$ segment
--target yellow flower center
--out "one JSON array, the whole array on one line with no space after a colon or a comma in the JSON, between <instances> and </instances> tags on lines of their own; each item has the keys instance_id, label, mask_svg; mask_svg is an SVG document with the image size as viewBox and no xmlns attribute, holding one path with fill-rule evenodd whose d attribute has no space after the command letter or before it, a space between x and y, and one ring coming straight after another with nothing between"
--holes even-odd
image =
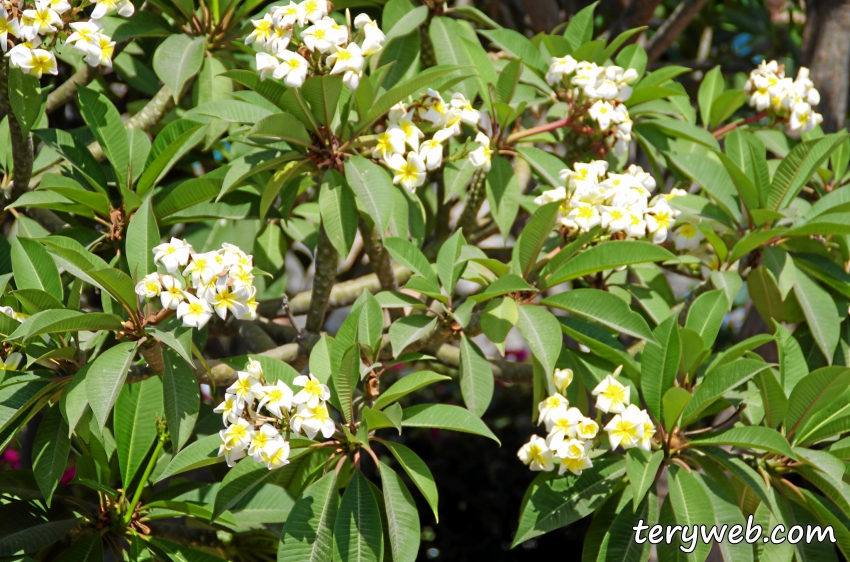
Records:
<instances>
[{"instance_id":1,"label":"yellow flower center","mask_svg":"<svg viewBox=\"0 0 850 562\"><path fill-rule=\"evenodd\" d=\"M342 61L346 61L351 60L352 56L350 52L346 50L339 50L337 54L337 60Z\"/></svg>"}]
</instances>

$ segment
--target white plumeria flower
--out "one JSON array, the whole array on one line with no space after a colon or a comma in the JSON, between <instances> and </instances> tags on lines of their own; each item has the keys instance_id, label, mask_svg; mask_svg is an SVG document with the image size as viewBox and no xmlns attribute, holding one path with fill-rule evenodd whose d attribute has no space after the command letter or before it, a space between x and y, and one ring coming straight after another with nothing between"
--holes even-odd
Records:
<instances>
[{"instance_id":1,"label":"white plumeria flower","mask_svg":"<svg viewBox=\"0 0 850 562\"><path fill-rule=\"evenodd\" d=\"M22 19L26 20L28 24L26 27L28 28L24 35L27 39L31 39L38 35L43 35L54 32L63 26L63 22L59 14L52 9L49 2L36 2L34 9L30 9L22 11Z\"/></svg>"},{"instance_id":2,"label":"white plumeria flower","mask_svg":"<svg viewBox=\"0 0 850 562\"><path fill-rule=\"evenodd\" d=\"M612 119L615 115L615 111L612 105L608 101L598 100L589 108L588 113L598 124L600 129L604 131L608 129L612 123Z\"/></svg>"},{"instance_id":3,"label":"white plumeria flower","mask_svg":"<svg viewBox=\"0 0 850 562\"><path fill-rule=\"evenodd\" d=\"M615 371L614 376L610 375L606 376L592 391L592 395L597 397L596 403L596 407L604 413L622 413L626 408L630 400L630 387L622 384L614 378L622 368L618 367Z\"/></svg>"},{"instance_id":4,"label":"white plumeria flower","mask_svg":"<svg viewBox=\"0 0 850 562\"><path fill-rule=\"evenodd\" d=\"M261 426L260 430L255 432L248 448L248 454L252 456L256 462L263 462L263 454L265 449L274 442L276 438L280 436L280 432L275 427L267 423Z\"/></svg>"},{"instance_id":5,"label":"white plumeria flower","mask_svg":"<svg viewBox=\"0 0 850 562\"><path fill-rule=\"evenodd\" d=\"M558 391L563 393L573 380L574 376L573 370L568 368L566 369L555 369L553 377L555 386Z\"/></svg>"},{"instance_id":6,"label":"white plumeria flower","mask_svg":"<svg viewBox=\"0 0 850 562\"><path fill-rule=\"evenodd\" d=\"M160 279L162 287L160 294L160 299L162 307L166 309L177 310L178 306L186 300L186 294L183 289L182 283L174 277L169 275L163 275Z\"/></svg>"},{"instance_id":7,"label":"white plumeria flower","mask_svg":"<svg viewBox=\"0 0 850 562\"><path fill-rule=\"evenodd\" d=\"M258 378L251 373L244 371L237 371L237 380L231 386L226 389L226 392L235 396L237 403L243 407L249 407L253 405L255 400L262 399L265 395L262 384Z\"/></svg>"},{"instance_id":8,"label":"white plumeria flower","mask_svg":"<svg viewBox=\"0 0 850 562\"><path fill-rule=\"evenodd\" d=\"M249 298L245 303L248 308L248 312L239 320L253 321L257 319L258 317L257 311L258 305L256 298L257 291L256 287L251 287L251 293Z\"/></svg>"},{"instance_id":9,"label":"white plumeria flower","mask_svg":"<svg viewBox=\"0 0 850 562\"><path fill-rule=\"evenodd\" d=\"M10 33L14 36L19 36L20 32L19 21L15 18L10 18L6 9L0 5L0 47L5 53L8 48L8 36Z\"/></svg>"},{"instance_id":10,"label":"white plumeria flower","mask_svg":"<svg viewBox=\"0 0 850 562\"><path fill-rule=\"evenodd\" d=\"M272 34L264 46L268 51L275 53L279 53L285 50L290 45L292 34L292 28L279 25L274 25Z\"/></svg>"},{"instance_id":11,"label":"white plumeria flower","mask_svg":"<svg viewBox=\"0 0 850 562\"><path fill-rule=\"evenodd\" d=\"M28 62L20 64L20 68L29 74L35 76L40 79L45 73L54 75L58 75L58 65L54 54L50 51L36 48L31 50L31 58Z\"/></svg>"},{"instance_id":12,"label":"white plumeria flower","mask_svg":"<svg viewBox=\"0 0 850 562\"><path fill-rule=\"evenodd\" d=\"M577 476L581 475L583 470L593 467L591 459L587 456L586 443L577 439L572 439L561 444L556 450L556 454L561 460L559 471L559 475L563 474L568 470Z\"/></svg>"},{"instance_id":13,"label":"white plumeria flower","mask_svg":"<svg viewBox=\"0 0 850 562\"><path fill-rule=\"evenodd\" d=\"M363 75L363 71L346 70L343 76L343 83L348 89L352 91L356 91L359 85Z\"/></svg>"},{"instance_id":14,"label":"white plumeria flower","mask_svg":"<svg viewBox=\"0 0 850 562\"><path fill-rule=\"evenodd\" d=\"M376 53L382 50L383 46L383 43L378 41L372 36L367 35L364 40L361 49L363 56L368 56Z\"/></svg>"},{"instance_id":15,"label":"white plumeria flower","mask_svg":"<svg viewBox=\"0 0 850 562\"><path fill-rule=\"evenodd\" d=\"M426 175L426 167L424 162L417 152L409 151L406 159L400 154L394 154L387 160L387 164L394 173L393 183L401 186L411 192L415 192L417 188L425 183Z\"/></svg>"},{"instance_id":16,"label":"white plumeria flower","mask_svg":"<svg viewBox=\"0 0 850 562\"><path fill-rule=\"evenodd\" d=\"M646 414L634 405L629 405L629 407L620 414L614 416L610 422L604 428L608 433L610 446L612 450L620 446L625 450L638 446L641 438L644 434L644 423Z\"/></svg>"},{"instance_id":17,"label":"white plumeria flower","mask_svg":"<svg viewBox=\"0 0 850 562\"><path fill-rule=\"evenodd\" d=\"M0 363L0 370L5 371L16 371L18 368L23 358L22 354L18 352L12 352L4 359Z\"/></svg>"},{"instance_id":18,"label":"white plumeria flower","mask_svg":"<svg viewBox=\"0 0 850 562\"><path fill-rule=\"evenodd\" d=\"M190 245L183 240L174 238L169 242L161 244L153 248L154 258L154 263L163 265L170 274L176 273L179 267L187 265L190 255L192 249Z\"/></svg>"},{"instance_id":19,"label":"white plumeria flower","mask_svg":"<svg viewBox=\"0 0 850 562\"><path fill-rule=\"evenodd\" d=\"M206 301L212 305L216 299L218 288L218 278L214 278L208 283L203 283L195 284L193 288L195 289L195 296Z\"/></svg>"},{"instance_id":20,"label":"white plumeria flower","mask_svg":"<svg viewBox=\"0 0 850 562\"><path fill-rule=\"evenodd\" d=\"M355 43L350 43L347 47L338 46L334 46L334 50L327 58L327 64L333 67L330 74L339 74L349 70L358 72L363 69L364 61L363 54L359 46Z\"/></svg>"},{"instance_id":21,"label":"white plumeria flower","mask_svg":"<svg viewBox=\"0 0 850 562\"><path fill-rule=\"evenodd\" d=\"M472 164L477 168L481 169L485 172L489 172L491 168L493 151L490 147L490 140L487 136L480 132L478 132L474 141L480 144L479 148L469 153L468 157Z\"/></svg>"},{"instance_id":22,"label":"white plumeria flower","mask_svg":"<svg viewBox=\"0 0 850 562\"><path fill-rule=\"evenodd\" d=\"M321 53L327 53L336 43L336 34L332 29L331 24L333 20L329 21L324 19L302 31L300 35L302 38L305 46L311 51L317 51Z\"/></svg>"},{"instance_id":23,"label":"white plumeria flower","mask_svg":"<svg viewBox=\"0 0 850 562\"><path fill-rule=\"evenodd\" d=\"M83 50L86 44L94 43L95 38L102 28L102 24L97 20L91 20L84 22L72 22L69 24L73 31L70 36L66 39L66 43L74 44L78 49Z\"/></svg>"},{"instance_id":24,"label":"white plumeria flower","mask_svg":"<svg viewBox=\"0 0 850 562\"><path fill-rule=\"evenodd\" d=\"M567 195L565 187L557 187L557 188L545 191L534 199L534 203L542 206L554 202L560 202L565 200Z\"/></svg>"},{"instance_id":25,"label":"white plumeria flower","mask_svg":"<svg viewBox=\"0 0 850 562\"><path fill-rule=\"evenodd\" d=\"M251 359L248 363L245 370L251 376L257 379L262 379L264 373L263 372L262 364L256 359Z\"/></svg>"},{"instance_id":26,"label":"white plumeria flower","mask_svg":"<svg viewBox=\"0 0 850 562\"><path fill-rule=\"evenodd\" d=\"M645 410L640 410L643 415L642 434L639 431L639 440L638 447L646 451L650 451L652 447L652 438L657 431L648 414Z\"/></svg>"},{"instance_id":27,"label":"white plumeria flower","mask_svg":"<svg viewBox=\"0 0 850 562\"><path fill-rule=\"evenodd\" d=\"M49 3L50 8L60 15L66 12L72 8L71 4L66 0L49 0L48 5Z\"/></svg>"},{"instance_id":28,"label":"white plumeria flower","mask_svg":"<svg viewBox=\"0 0 850 562\"><path fill-rule=\"evenodd\" d=\"M538 424L546 423L548 428L549 423L564 411L565 413L569 405L568 399L559 394L553 394L539 403L538 408L539 415L538 418Z\"/></svg>"},{"instance_id":29,"label":"white plumeria flower","mask_svg":"<svg viewBox=\"0 0 850 562\"><path fill-rule=\"evenodd\" d=\"M406 116L409 111L405 103L402 101L391 107L387 115L389 124L398 124L399 121Z\"/></svg>"},{"instance_id":30,"label":"white plumeria flower","mask_svg":"<svg viewBox=\"0 0 850 562\"><path fill-rule=\"evenodd\" d=\"M94 36L92 41L86 44L86 55L84 59L86 63L93 67L102 66L108 68L112 68L112 59L116 43L108 36L99 33Z\"/></svg>"},{"instance_id":31,"label":"white plumeria flower","mask_svg":"<svg viewBox=\"0 0 850 562\"><path fill-rule=\"evenodd\" d=\"M567 75L572 74L575 70L578 62L568 54L564 57L552 57L550 65L546 77L547 82L552 85L562 80Z\"/></svg>"},{"instance_id":32,"label":"white plumeria flower","mask_svg":"<svg viewBox=\"0 0 850 562\"><path fill-rule=\"evenodd\" d=\"M96 5L94 10L90 16L94 19L99 19L111 12L117 11L118 15L127 18L131 17L134 14L135 8L130 0L96 0Z\"/></svg>"},{"instance_id":33,"label":"white plumeria flower","mask_svg":"<svg viewBox=\"0 0 850 562\"><path fill-rule=\"evenodd\" d=\"M224 401L219 404L213 411L222 414L223 423L226 425L234 423L239 419L243 412L244 408L244 403L240 403L234 394L226 393Z\"/></svg>"},{"instance_id":34,"label":"white plumeria flower","mask_svg":"<svg viewBox=\"0 0 850 562\"><path fill-rule=\"evenodd\" d=\"M376 21L372 20L367 14L361 12L353 21L355 28L363 30L366 36L372 36L377 40L381 42L385 41L386 37L382 30L379 27Z\"/></svg>"},{"instance_id":35,"label":"white plumeria flower","mask_svg":"<svg viewBox=\"0 0 850 562\"><path fill-rule=\"evenodd\" d=\"M315 23L329 14L327 0L304 0L300 5L304 17L304 21L299 21L299 25L304 26L307 21Z\"/></svg>"},{"instance_id":36,"label":"white plumeria flower","mask_svg":"<svg viewBox=\"0 0 850 562\"><path fill-rule=\"evenodd\" d=\"M136 294L141 297L150 299L159 296L162 290L162 286L160 282L158 273L152 273L147 275L136 285L135 290Z\"/></svg>"},{"instance_id":37,"label":"white plumeria flower","mask_svg":"<svg viewBox=\"0 0 850 562\"><path fill-rule=\"evenodd\" d=\"M641 213L635 212L635 208L629 212L628 224L626 228L626 233L630 236L637 238L645 237L647 227L646 222Z\"/></svg>"},{"instance_id":38,"label":"white plumeria flower","mask_svg":"<svg viewBox=\"0 0 850 562\"><path fill-rule=\"evenodd\" d=\"M655 180L650 173L644 171L640 166L632 164L628 167L624 173L624 175L628 175L632 176L646 188L649 192L654 191L657 185Z\"/></svg>"},{"instance_id":39,"label":"white plumeria flower","mask_svg":"<svg viewBox=\"0 0 850 562\"><path fill-rule=\"evenodd\" d=\"M573 207L568 214L567 218L577 225L581 231L586 232L590 230L601 223L601 216L596 206L580 201L573 203Z\"/></svg>"},{"instance_id":40,"label":"white plumeria flower","mask_svg":"<svg viewBox=\"0 0 850 562\"><path fill-rule=\"evenodd\" d=\"M428 89L427 93L427 97L424 101L422 106L419 111L420 117L430 122L436 127L441 127L445 123L447 107L442 97L436 90Z\"/></svg>"},{"instance_id":41,"label":"white plumeria flower","mask_svg":"<svg viewBox=\"0 0 850 562\"><path fill-rule=\"evenodd\" d=\"M265 46L268 41L270 41L274 33L274 23L271 13L266 13L264 17L258 20L250 20L254 28L250 34L245 38L245 44L249 45L256 42L259 46Z\"/></svg>"},{"instance_id":42,"label":"white plumeria flower","mask_svg":"<svg viewBox=\"0 0 850 562\"><path fill-rule=\"evenodd\" d=\"M200 254L193 254L190 262L183 272L183 276L191 276L193 285L206 284L215 279L223 269L223 265L218 262L216 252L209 252Z\"/></svg>"},{"instance_id":43,"label":"white plumeria flower","mask_svg":"<svg viewBox=\"0 0 850 562\"><path fill-rule=\"evenodd\" d=\"M292 399L293 404L305 404L307 408L314 409L321 402L327 401L330 397L330 391L328 387L322 383L311 374L296 377L293 381L294 385L303 387Z\"/></svg>"},{"instance_id":44,"label":"white plumeria flower","mask_svg":"<svg viewBox=\"0 0 850 562\"><path fill-rule=\"evenodd\" d=\"M397 130L401 132L405 143L413 150L418 152L420 147L420 142L424 135L420 128L413 122L413 112L411 111L399 119L388 127L388 131ZM402 150L396 152L404 152Z\"/></svg>"},{"instance_id":45,"label":"white plumeria flower","mask_svg":"<svg viewBox=\"0 0 850 562\"><path fill-rule=\"evenodd\" d=\"M576 437L586 441L594 439L598 433L599 427L596 421L585 416L576 426L575 429Z\"/></svg>"},{"instance_id":46,"label":"white plumeria flower","mask_svg":"<svg viewBox=\"0 0 850 562\"><path fill-rule=\"evenodd\" d=\"M444 142L453 137L458 136L462 133L461 122L461 111L450 107L445 110L443 118L443 128L440 130L434 133L433 138L439 142Z\"/></svg>"},{"instance_id":47,"label":"white plumeria flower","mask_svg":"<svg viewBox=\"0 0 850 562\"><path fill-rule=\"evenodd\" d=\"M187 301L181 302L176 309L176 315L178 319L182 319L184 327L193 327L200 330L206 325L212 316L212 309L207 301L199 299L193 295L186 293Z\"/></svg>"},{"instance_id":48,"label":"white plumeria flower","mask_svg":"<svg viewBox=\"0 0 850 562\"><path fill-rule=\"evenodd\" d=\"M270 413L279 419L283 419L283 410L289 411L292 407L293 391L282 380L278 380L274 385L268 385L263 387L263 396L259 401L258 409L265 407Z\"/></svg>"},{"instance_id":49,"label":"white plumeria flower","mask_svg":"<svg viewBox=\"0 0 850 562\"><path fill-rule=\"evenodd\" d=\"M293 88L299 88L304 84L309 66L309 62L297 53L290 51L282 51L279 55L283 62L274 71L272 76L276 79L283 79L285 84Z\"/></svg>"},{"instance_id":50,"label":"white plumeria flower","mask_svg":"<svg viewBox=\"0 0 850 562\"><path fill-rule=\"evenodd\" d=\"M419 149L419 154L426 164L426 168L429 172L435 170L441 167L443 155L443 147L441 143L433 139L431 139L421 143Z\"/></svg>"},{"instance_id":51,"label":"white plumeria flower","mask_svg":"<svg viewBox=\"0 0 850 562\"><path fill-rule=\"evenodd\" d=\"M281 61L275 56L271 54L263 52L256 53L256 66L260 76L260 80L263 81L268 78L268 76L273 75L281 65Z\"/></svg>"},{"instance_id":52,"label":"white plumeria flower","mask_svg":"<svg viewBox=\"0 0 850 562\"><path fill-rule=\"evenodd\" d=\"M377 159L379 158L388 161L390 157L395 154L404 154L405 142L404 132L399 128L391 128L377 135L377 142L372 152L372 157Z\"/></svg>"},{"instance_id":53,"label":"white plumeria flower","mask_svg":"<svg viewBox=\"0 0 850 562\"><path fill-rule=\"evenodd\" d=\"M476 127L478 124L482 113L474 108L471 103L463 94L458 92L453 95L450 101L451 107L459 111L460 111L460 117L462 122L472 127Z\"/></svg>"},{"instance_id":54,"label":"white plumeria flower","mask_svg":"<svg viewBox=\"0 0 850 562\"><path fill-rule=\"evenodd\" d=\"M284 440L282 436L278 435L273 441L262 450L262 460L266 465L269 470L275 470L289 464L290 445L288 441Z\"/></svg>"},{"instance_id":55,"label":"white plumeria flower","mask_svg":"<svg viewBox=\"0 0 850 562\"><path fill-rule=\"evenodd\" d=\"M242 287L250 291L253 287L253 277L252 268L247 268L238 263L230 268L227 275L227 280L233 283L234 287Z\"/></svg>"},{"instance_id":56,"label":"white plumeria flower","mask_svg":"<svg viewBox=\"0 0 850 562\"><path fill-rule=\"evenodd\" d=\"M229 468L235 466L236 462L241 459L247 456L247 448L233 449L227 449L220 445L218 456L222 457L223 456Z\"/></svg>"},{"instance_id":57,"label":"white plumeria flower","mask_svg":"<svg viewBox=\"0 0 850 562\"><path fill-rule=\"evenodd\" d=\"M691 224L683 224L673 232L673 242L677 250L694 250L698 248L701 242L705 239L705 235L697 228Z\"/></svg>"},{"instance_id":58,"label":"white plumeria flower","mask_svg":"<svg viewBox=\"0 0 850 562\"><path fill-rule=\"evenodd\" d=\"M533 471L552 471L554 468L553 455L547 446L544 439L536 435L531 436L530 441L521 447L517 455L519 459Z\"/></svg>"},{"instance_id":59,"label":"white plumeria flower","mask_svg":"<svg viewBox=\"0 0 850 562\"><path fill-rule=\"evenodd\" d=\"M325 439L331 438L335 432L335 424L329 413L327 406L324 402L320 402L313 408L305 407L299 408L299 413L303 418L301 425L302 430L304 431L308 438L313 439L320 432Z\"/></svg>"},{"instance_id":60,"label":"white plumeria flower","mask_svg":"<svg viewBox=\"0 0 850 562\"><path fill-rule=\"evenodd\" d=\"M286 6L282 6L276 7L272 13L274 23L278 26L291 28L297 23L304 21L303 15L303 10L300 5L290 0L290 3Z\"/></svg>"},{"instance_id":61,"label":"white plumeria flower","mask_svg":"<svg viewBox=\"0 0 850 562\"><path fill-rule=\"evenodd\" d=\"M254 431L250 423L243 418L239 418L230 426L220 431L220 436L222 440L221 448L225 450L243 450L247 448L251 442L254 436Z\"/></svg>"},{"instance_id":62,"label":"white plumeria flower","mask_svg":"<svg viewBox=\"0 0 850 562\"><path fill-rule=\"evenodd\" d=\"M232 312L238 319L248 313L248 308L245 303L249 296L247 289L243 288L235 289L231 287L219 285L212 298L209 302L213 307L216 314L224 321L228 310Z\"/></svg>"},{"instance_id":63,"label":"white plumeria flower","mask_svg":"<svg viewBox=\"0 0 850 562\"><path fill-rule=\"evenodd\" d=\"M792 110L789 124L791 132L797 136L801 133L809 132L822 122L822 116L812 110L811 105L804 101L794 103Z\"/></svg>"},{"instance_id":64,"label":"white plumeria flower","mask_svg":"<svg viewBox=\"0 0 850 562\"><path fill-rule=\"evenodd\" d=\"M583 414L575 406L567 409L560 408L555 410L554 414L550 416L547 424L547 428L549 432L546 438L546 444L551 449L557 449L565 439L576 437L576 427L584 418Z\"/></svg>"},{"instance_id":65,"label":"white plumeria flower","mask_svg":"<svg viewBox=\"0 0 850 562\"><path fill-rule=\"evenodd\" d=\"M652 242L658 244L663 242L667 239L669 229L671 229L674 222L673 213L664 200L646 210L645 217L648 231L653 235Z\"/></svg>"},{"instance_id":66,"label":"white plumeria flower","mask_svg":"<svg viewBox=\"0 0 850 562\"><path fill-rule=\"evenodd\" d=\"M601 226L612 233L619 232L625 230L628 225L629 219L629 210L618 207L611 207L603 206L601 209Z\"/></svg>"}]
</instances>

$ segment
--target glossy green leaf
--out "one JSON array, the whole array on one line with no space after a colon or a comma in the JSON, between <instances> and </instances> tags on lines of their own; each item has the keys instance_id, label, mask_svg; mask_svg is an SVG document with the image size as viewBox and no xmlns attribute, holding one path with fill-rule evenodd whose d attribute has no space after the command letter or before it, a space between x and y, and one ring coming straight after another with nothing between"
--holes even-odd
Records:
<instances>
[{"instance_id":1,"label":"glossy green leaf","mask_svg":"<svg viewBox=\"0 0 850 562\"><path fill-rule=\"evenodd\" d=\"M200 37L196 38L186 35L172 35L161 43L154 53L152 62L153 68L157 75L171 91L175 102L181 98L187 83L200 71L204 57L205 41Z\"/></svg>"},{"instance_id":2,"label":"glossy green leaf","mask_svg":"<svg viewBox=\"0 0 850 562\"><path fill-rule=\"evenodd\" d=\"M124 386L119 394L115 405L114 422L114 431L122 482L125 488L130 486L146 457L157 436L156 417L163 412L163 386L161 378L153 377L138 383Z\"/></svg>"},{"instance_id":3,"label":"glossy green leaf","mask_svg":"<svg viewBox=\"0 0 850 562\"><path fill-rule=\"evenodd\" d=\"M404 409L404 415L402 423L402 427L419 427L443 429L479 435L489 438L500 444L498 439L483 422L468 410L457 406L442 404L418 404Z\"/></svg>"},{"instance_id":4,"label":"glossy green leaf","mask_svg":"<svg viewBox=\"0 0 850 562\"><path fill-rule=\"evenodd\" d=\"M643 450L639 448L631 448L626 455L626 468L633 496L633 504L636 509L643 500L650 487L653 485L658 470L664 457L663 451L659 450L652 453Z\"/></svg>"},{"instance_id":5,"label":"glossy green leaf","mask_svg":"<svg viewBox=\"0 0 850 562\"><path fill-rule=\"evenodd\" d=\"M621 299L611 293L595 289L574 289L547 298L541 301L543 305L566 310L590 320L593 320L618 332L651 342L655 342L652 332L646 322L641 315L635 312Z\"/></svg>"},{"instance_id":6,"label":"glossy green leaf","mask_svg":"<svg viewBox=\"0 0 850 562\"><path fill-rule=\"evenodd\" d=\"M334 558L343 561L378 562L382 560L384 547L379 508L374 495L369 488L368 482L360 471L355 471L342 497L333 530Z\"/></svg>"},{"instance_id":7,"label":"glossy green leaf","mask_svg":"<svg viewBox=\"0 0 850 562\"><path fill-rule=\"evenodd\" d=\"M36 432L33 444L32 460L34 477L49 507L54 492L65 470L69 455L71 444L69 437L69 428L62 415L58 405L50 408L45 414Z\"/></svg>"},{"instance_id":8,"label":"glossy green leaf","mask_svg":"<svg viewBox=\"0 0 850 562\"><path fill-rule=\"evenodd\" d=\"M162 380L164 403L164 410L172 445L172 450L175 455L186 443L191 435L198 417L201 397L198 384L192 369L177 353L170 348L162 349L165 370Z\"/></svg>"},{"instance_id":9,"label":"glossy green leaf","mask_svg":"<svg viewBox=\"0 0 850 562\"><path fill-rule=\"evenodd\" d=\"M545 281L542 288L550 287L572 279L627 265L668 260L674 258L673 254L657 245L642 241L608 241L585 250L566 262L549 277Z\"/></svg>"},{"instance_id":10,"label":"glossy green leaf","mask_svg":"<svg viewBox=\"0 0 850 562\"><path fill-rule=\"evenodd\" d=\"M488 408L492 399L494 390L494 378L488 362L480 348L471 340L462 334L460 345L460 354L459 373L461 392L467 409L480 418Z\"/></svg>"},{"instance_id":11,"label":"glossy green leaf","mask_svg":"<svg viewBox=\"0 0 850 562\"><path fill-rule=\"evenodd\" d=\"M446 380L450 380L450 377L429 371L416 371L399 379L388 388L382 392L373 405L373 409L380 410L410 393L430 384Z\"/></svg>"},{"instance_id":12,"label":"glossy green leaf","mask_svg":"<svg viewBox=\"0 0 850 562\"><path fill-rule=\"evenodd\" d=\"M29 288L43 290L61 302L63 298L63 291L57 267L43 246L36 241L28 238L16 237L12 244L11 250L12 268L18 289Z\"/></svg>"},{"instance_id":13,"label":"glossy green leaf","mask_svg":"<svg viewBox=\"0 0 850 562\"><path fill-rule=\"evenodd\" d=\"M676 315L672 315L653 330L653 338L655 342L648 341L643 351L642 360L641 392L649 410L656 419L662 419L662 398L668 389L672 388L678 372L682 352Z\"/></svg>"},{"instance_id":14,"label":"glossy green leaf","mask_svg":"<svg viewBox=\"0 0 850 562\"><path fill-rule=\"evenodd\" d=\"M384 441L383 443L389 450L427 501L433 512L435 517L435 521L439 522L438 511L438 506L439 494L433 477L427 466L417 454L406 446L396 442Z\"/></svg>"},{"instance_id":15,"label":"glossy green leaf","mask_svg":"<svg viewBox=\"0 0 850 562\"><path fill-rule=\"evenodd\" d=\"M518 312L518 327L534 356L541 365L548 377L553 372L563 345L563 339L559 329L560 325L554 315L542 307L533 305L520 305Z\"/></svg>"},{"instance_id":16,"label":"glossy green leaf","mask_svg":"<svg viewBox=\"0 0 850 562\"><path fill-rule=\"evenodd\" d=\"M731 445L739 447L771 452L792 458L796 458L787 441L782 435L773 429L761 426L745 426L694 437L691 442L694 446L715 445Z\"/></svg>"},{"instance_id":17,"label":"glossy green leaf","mask_svg":"<svg viewBox=\"0 0 850 562\"><path fill-rule=\"evenodd\" d=\"M118 344L102 353L91 365L86 376L86 396L100 428L104 427L114 404L124 384L128 371L136 353L137 342L126 342Z\"/></svg>"}]
</instances>

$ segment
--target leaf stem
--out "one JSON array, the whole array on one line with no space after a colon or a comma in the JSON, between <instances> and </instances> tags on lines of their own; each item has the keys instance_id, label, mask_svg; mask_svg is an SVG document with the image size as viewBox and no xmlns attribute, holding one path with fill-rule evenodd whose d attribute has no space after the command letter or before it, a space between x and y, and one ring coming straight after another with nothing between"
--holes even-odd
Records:
<instances>
[{"instance_id":1,"label":"leaf stem","mask_svg":"<svg viewBox=\"0 0 850 562\"><path fill-rule=\"evenodd\" d=\"M712 134L715 138L719 138L741 126L743 126L760 120L766 117L768 112L762 111L741 121L729 124L714 131Z\"/></svg>"},{"instance_id":2,"label":"leaf stem","mask_svg":"<svg viewBox=\"0 0 850 562\"><path fill-rule=\"evenodd\" d=\"M132 499L124 516L123 522L125 526L130 524L135 508L139 501L142 493L145 487L145 484L150 477L152 472L166 441L166 432L161 432L158 439L157 444L150 459Z\"/></svg>"}]
</instances>

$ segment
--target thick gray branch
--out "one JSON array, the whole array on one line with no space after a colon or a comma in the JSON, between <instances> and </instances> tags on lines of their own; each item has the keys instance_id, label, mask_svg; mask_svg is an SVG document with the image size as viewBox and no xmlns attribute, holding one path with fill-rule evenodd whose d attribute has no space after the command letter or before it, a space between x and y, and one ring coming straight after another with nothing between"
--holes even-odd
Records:
<instances>
[{"instance_id":1,"label":"thick gray branch","mask_svg":"<svg viewBox=\"0 0 850 562\"><path fill-rule=\"evenodd\" d=\"M707 0L685 0L678 5L668 19L662 24L654 35L647 42L646 49L649 63L660 57L675 40L684 30L701 9L707 2Z\"/></svg>"}]
</instances>

